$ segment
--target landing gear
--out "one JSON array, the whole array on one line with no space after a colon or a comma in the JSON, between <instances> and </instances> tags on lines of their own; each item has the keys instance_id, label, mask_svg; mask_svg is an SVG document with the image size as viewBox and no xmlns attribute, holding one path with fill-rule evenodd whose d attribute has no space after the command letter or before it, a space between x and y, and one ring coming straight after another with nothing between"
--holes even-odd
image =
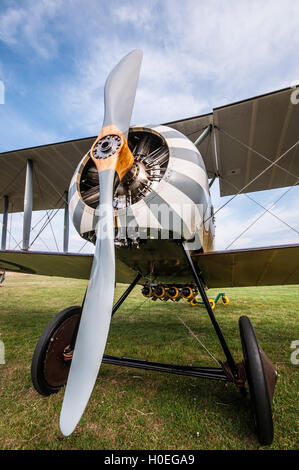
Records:
<instances>
[{"instance_id":1,"label":"landing gear","mask_svg":"<svg viewBox=\"0 0 299 470\"><path fill-rule=\"evenodd\" d=\"M38 393L46 396L58 392L66 383L69 371L70 363L67 359L67 351L64 350L70 345L79 321L81 312L81 307L77 306L72 306L60 312L45 328L36 346L33 357L31 367L31 376L33 384Z\"/></svg>"},{"instance_id":2,"label":"landing gear","mask_svg":"<svg viewBox=\"0 0 299 470\"><path fill-rule=\"evenodd\" d=\"M104 354L102 362L108 364L142 369L215 380L227 381L235 384L242 393L244 393L246 380L248 381L257 435L261 444L270 445L273 440L273 426L271 406L276 379L276 372L273 366L258 344L254 330L248 317L244 316L240 317L239 322L240 333L244 359L244 363L236 363L232 355L213 311L213 305L207 296L203 281L196 270L189 252L185 250L186 259L194 278L195 285L183 286L167 286L167 290L159 290L157 285L143 285L142 293L146 297L151 298L154 291L157 298L167 296L174 301L183 296L191 301L197 301L192 293L197 290L205 307L222 348L226 361L222 362L215 358L220 367L199 367L170 364L123 357L112 356ZM58 392L66 383L72 358L73 350L82 308L78 306L73 306L62 311L48 324L41 336L36 347L32 361L31 374L34 387L41 395L48 395ZM141 274L138 274L135 279L116 303L113 308L112 315L115 313L141 278ZM221 300L226 303L226 298Z\"/></svg>"},{"instance_id":3,"label":"landing gear","mask_svg":"<svg viewBox=\"0 0 299 470\"><path fill-rule=\"evenodd\" d=\"M272 443L274 435L271 404L274 392L277 374L272 364L258 344L253 327L248 317L244 316L240 317L239 322L240 333L245 365L245 376L243 376L243 366L235 363L211 307L205 292L204 286L201 279L198 275L190 255L185 249L186 258L194 277L195 281L222 347L227 359L228 372L231 376L232 380L239 388L243 393L246 377L248 381L257 436L261 444L268 445Z\"/></svg>"},{"instance_id":4,"label":"landing gear","mask_svg":"<svg viewBox=\"0 0 299 470\"><path fill-rule=\"evenodd\" d=\"M242 315L239 320L239 325L247 378L249 387L252 406L256 431L260 443L264 445L269 445L272 443L274 434L273 425L271 403L273 397L276 380L276 372L273 366L263 351L259 347L253 327L248 317Z\"/></svg>"},{"instance_id":5,"label":"landing gear","mask_svg":"<svg viewBox=\"0 0 299 470\"><path fill-rule=\"evenodd\" d=\"M45 328L36 346L33 357L31 367L31 376L34 387L39 394L43 395L50 395L57 392L66 384L78 329L81 313L83 307L77 306L72 306L61 311ZM120 298L115 304L112 311L112 316L122 304L141 278L141 274L139 272L136 277Z\"/></svg>"}]
</instances>

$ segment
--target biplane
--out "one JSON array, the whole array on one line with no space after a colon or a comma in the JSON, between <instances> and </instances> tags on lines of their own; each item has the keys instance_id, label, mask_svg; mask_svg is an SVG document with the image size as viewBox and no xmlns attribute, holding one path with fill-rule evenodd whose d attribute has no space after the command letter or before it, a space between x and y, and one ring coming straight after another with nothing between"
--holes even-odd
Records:
<instances>
[{"instance_id":1,"label":"biplane","mask_svg":"<svg viewBox=\"0 0 299 470\"><path fill-rule=\"evenodd\" d=\"M73 432L83 413L93 389L102 362L116 365L231 382L244 394L248 383L257 437L262 444L271 444L273 437L272 401L277 374L273 365L259 344L248 316L240 316L239 326L244 360L236 363L207 295L207 288L222 287L296 284L299 280L299 244L235 250L214 251L214 227L216 213L211 200L210 186L219 180L221 196L231 196L230 200L240 194L297 185L299 180L298 134L299 108L291 100L292 87L214 109L211 113L164 124L130 126L131 118L142 60L142 51L134 50L122 59L108 76L104 89L105 109L102 128L98 136L2 153L0 159L1 210L3 214L0 268L7 271L88 279L89 283L81 306L70 306L58 314L43 331L33 355L31 373L34 388L42 395L51 395L66 385L60 418L60 429L66 437ZM144 296L150 299L178 301L181 297L194 302L198 295L203 303L222 348L224 358L218 361L218 367L194 367L153 362L104 354L111 318L137 284L141 285ZM55 253L30 251L32 210L58 209L64 206L64 252ZM6 249L8 213L24 211L22 250ZM94 255L68 252L69 215L80 237L95 244ZM115 282L130 284L120 299L113 305Z\"/></svg>"}]
</instances>

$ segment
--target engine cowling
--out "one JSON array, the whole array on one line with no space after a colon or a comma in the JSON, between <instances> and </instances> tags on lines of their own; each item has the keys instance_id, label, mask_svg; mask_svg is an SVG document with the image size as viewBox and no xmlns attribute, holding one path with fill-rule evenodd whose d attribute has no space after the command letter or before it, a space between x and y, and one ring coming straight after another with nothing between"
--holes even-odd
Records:
<instances>
[{"instance_id":1,"label":"engine cowling","mask_svg":"<svg viewBox=\"0 0 299 470\"><path fill-rule=\"evenodd\" d=\"M134 156L134 164L117 188L114 196L115 220L115 239L117 244L138 243L149 238L172 238L192 241L189 249L202 249L206 251L212 250L214 234L212 208L207 174L203 160L196 146L183 134L169 127L160 126L136 126L129 129L128 144ZM97 171L88 152L80 162L72 178L69 191L69 202L70 214L77 232L85 239L94 242L98 215L97 207L99 203L100 191Z\"/></svg>"}]
</instances>

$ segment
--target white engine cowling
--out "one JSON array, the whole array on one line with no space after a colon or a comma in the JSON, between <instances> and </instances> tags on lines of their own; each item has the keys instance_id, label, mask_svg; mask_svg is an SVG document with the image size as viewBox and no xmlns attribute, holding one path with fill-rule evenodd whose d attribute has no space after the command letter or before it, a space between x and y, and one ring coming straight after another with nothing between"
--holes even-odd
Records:
<instances>
[{"instance_id":1,"label":"white engine cowling","mask_svg":"<svg viewBox=\"0 0 299 470\"><path fill-rule=\"evenodd\" d=\"M117 188L114 199L115 215L116 243L121 244L131 243L150 238L172 238L190 241L190 249L201 249L208 251L212 249L214 235L213 218L207 174L203 160L196 146L183 134L169 127L160 126L137 126L130 128L128 139L129 146L134 156L134 165ZM97 209L99 202L100 191L96 169L87 153L80 162L72 178L69 191L69 203L70 215L77 231L84 238L94 242L96 226L98 219Z\"/></svg>"}]
</instances>

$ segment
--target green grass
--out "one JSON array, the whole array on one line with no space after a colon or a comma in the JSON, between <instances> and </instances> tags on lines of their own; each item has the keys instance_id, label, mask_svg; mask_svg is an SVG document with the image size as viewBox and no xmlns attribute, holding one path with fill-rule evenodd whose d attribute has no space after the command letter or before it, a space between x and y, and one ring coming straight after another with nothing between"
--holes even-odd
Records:
<instances>
[{"instance_id":1,"label":"green grass","mask_svg":"<svg viewBox=\"0 0 299 470\"><path fill-rule=\"evenodd\" d=\"M0 366L0 449L242 449L256 449L260 447L254 433L249 397L244 399L233 384L139 370L103 364L89 404L75 432L68 438L62 436L59 429L59 415L64 391L49 397L42 397L33 389L30 376L31 358L38 339L47 323L63 308L81 303L86 287L86 281L8 274L4 286L0 291L0 338L5 344L5 364ZM298 445L298 375L299 367L290 363L290 343L298 338L299 291L297 286L225 289L231 305L225 306L218 302L215 312L224 334L237 361L243 360L237 321L240 315L248 315L254 325L259 342L279 372L273 406L275 433L272 449L296 449ZM186 302L172 303L145 301L140 292L138 286L113 318L105 353L180 364L215 366L214 361L180 322L179 317L183 319L210 351L219 359L224 359L220 346L207 314L202 307L191 308ZM116 290L116 299L123 291L125 286L119 285ZM216 296L218 290L209 291L209 296Z\"/></svg>"}]
</instances>

